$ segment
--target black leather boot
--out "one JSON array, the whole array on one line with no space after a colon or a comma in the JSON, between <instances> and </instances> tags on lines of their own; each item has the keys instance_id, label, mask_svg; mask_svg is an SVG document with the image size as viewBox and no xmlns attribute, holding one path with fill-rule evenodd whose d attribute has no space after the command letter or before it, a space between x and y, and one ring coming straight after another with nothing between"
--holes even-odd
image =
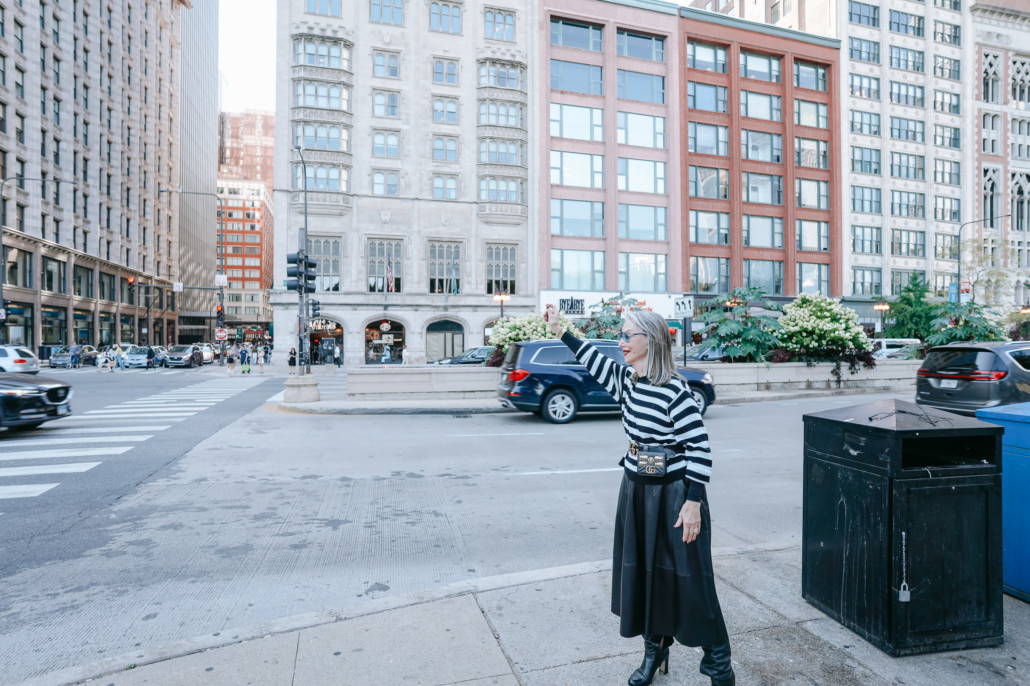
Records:
<instances>
[{"instance_id":1,"label":"black leather boot","mask_svg":"<svg viewBox=\"0 0 1030 686\"><path fill-rule=\"evenodd\" d=\"M731 663L731 653L728 638L722 640L709 646L703 646L704 656L701 661L699 671L703 674L710 677L712 686L735 686L735 676Z\"/></svg>"},{"instance_id":2,"label":"black leather boot","mask_svg":"<svg viewBox=\"0 0 1030 686\"><path fill-rule=\"evenodd\" d=\"M629 686L647 686L651 684L656 673L661 670L663 674L668 674L668 665L669 647L672 642L670 638L659 636L644 636L645 650L644 657L640 667L631 675L628 681Z\"/></svg>"}]
</instances>

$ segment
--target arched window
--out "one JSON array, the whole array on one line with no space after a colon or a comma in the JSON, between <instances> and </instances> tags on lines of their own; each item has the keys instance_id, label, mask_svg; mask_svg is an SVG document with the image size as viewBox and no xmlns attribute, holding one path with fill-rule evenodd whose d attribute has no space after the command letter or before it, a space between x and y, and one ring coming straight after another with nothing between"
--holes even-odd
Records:
<instances>
[{"instance_id":1,"label":"arched window","mask_svg":"<svg viewBox=\"0 0 1030 686\"><path fill-rule=\"evenodd\" d=\"M386 155L390 157L397 157L399 154L399 134L391 133L386 135Z\"/></svg>"},{"instance_id":2,"label":"arched window","mask_svg":"<svg viewBox=\"0 0 1030 686\"><path fill-rule=\"evenodd\" d=\"M316 130L316 140L315 147L322 149L329 149L328 136L328 127L323 125L319 125Z\"/></svg>"},{"instance_id":3,"label":"arched window","mask_svg":"<svg viewBox=\"0 0 1030 686\"><path fill-rule=\"evenodd\" d=\"M310 124L304 126L305 131L304 142L304 148L310 148L315 147L315 126Z\"/></svg>"}]
</instances>

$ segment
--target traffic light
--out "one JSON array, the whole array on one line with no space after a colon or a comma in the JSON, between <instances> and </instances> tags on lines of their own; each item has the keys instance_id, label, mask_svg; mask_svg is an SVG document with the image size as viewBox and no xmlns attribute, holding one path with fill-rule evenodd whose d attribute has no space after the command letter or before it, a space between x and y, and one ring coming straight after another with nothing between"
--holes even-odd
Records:
<instances>
[{"instance_id":1,"label":"traffic light","mask_svg":"<svg viewBox=\"0 0 1030 686\"><path fill-rule=\"evenodd\" d=\"M134 293L136 278L130 275L127 279L128 289L130 294Z\"/></svg>"},{"instance_id":2,"label":"traffic light","mask_svg":"<svg viewBox=\"0 0 1030 686\"><path fill-rule=\"evenodd\" d=\"M320 316L320 305L319 301L312 300L310 301L311 307L311 317L315 318Z\"/></svg>"},{"instance_id":3,"label":"traffic light","mask_svg":"<svg viewBox=\"0 0 1030 686\"><path fill-rule=\"evenodd\" d=\"M215 305L216 315L216 324L218 328L224 328L225 324L225 320L224 309L222 305Z\"/></svg>"},{"instance_id":4,"label":"traffic light","mask_svg":"<svg viewBox=\"0 0 1030 686\"><path fill-rule=\"evenodd\" d=\"M287 289L307 293L315 292L314 280L317 267L317 261L308 257L303 253L292 253L287 255L287 276L292 277L287 280Z\"/></svg>"}]
</instances>

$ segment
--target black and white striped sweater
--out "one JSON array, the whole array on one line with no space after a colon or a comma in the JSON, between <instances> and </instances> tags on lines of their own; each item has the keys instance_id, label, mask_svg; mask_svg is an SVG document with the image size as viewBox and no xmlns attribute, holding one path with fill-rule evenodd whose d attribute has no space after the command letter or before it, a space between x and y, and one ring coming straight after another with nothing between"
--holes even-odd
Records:
<instances>
[{"instance_id":1,"label":"black and white striped sweater","mask_svg":"<svg viewBox=\"0 0 1030 686\"><path fill-rule=\"evenodd\" d=\"M668 460L666 477L660 482L669 483L682 478L688 482L688 500L699 501L710 478L712 463L708 437L701 415L687 383L677 375L665 386L651 385L644 376L632 383L633 367L618 363L601 353L591 344L565 331L561 340L569 347L595 380L620 404L624 429L629 440L644 445L659 445L674 449L677 455ZM645 477L638 477L636 460L628 451L620 462L631 480ZM647 481L652 483L654 478L646 477Z\"/></svg>"}]
</instances>

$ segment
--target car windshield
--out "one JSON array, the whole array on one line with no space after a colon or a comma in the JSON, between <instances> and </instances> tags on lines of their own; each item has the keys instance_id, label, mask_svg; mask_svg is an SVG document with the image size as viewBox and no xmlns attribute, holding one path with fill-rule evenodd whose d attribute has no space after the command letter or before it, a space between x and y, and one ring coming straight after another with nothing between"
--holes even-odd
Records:
<instances>
[{"instance_id":1,"label":"car windshield","mask_svg":"<svg viewBox=\"0 0 1030 686\"><path fill-rule=\"evenodd\" d=\"M186 353L191 351L191 346L179 345L180 346L175 346L171 348L169 352L176 353Z\"/></svg>"},{"instance_id":2,"label":"car windshield","mask_svg":"<svg viewBox=\"0 0 1030 686\"><path fill-rule=\"evenodd\" d=\"M128 354L133 355L143 355L147 354L147 348L140 346L136 346L131 349Z\"/></svg>"},{"instance_id":3,"label":"car windshield","mask_svg":"<svg viewBox=\"0 0 1030 686\"><path fill-rule=\"evenodd\" d=\"M64 346L60 348L54 353L55 355L60 354L65 354L70 352L69 348L66 346Z\"/></svg>"},{"instance_id":4,"label":"car windshield","mask_svg":"<svg viewBox=\"0 0 1030 686\"><path fill-rule=\"evenodd\" d=\"M927 372L949 372L953 373L970 372L989 370L1004 370L999 359L992 351L972 349L931 350L922 366Z\"/></svg>"}]
</instances>

